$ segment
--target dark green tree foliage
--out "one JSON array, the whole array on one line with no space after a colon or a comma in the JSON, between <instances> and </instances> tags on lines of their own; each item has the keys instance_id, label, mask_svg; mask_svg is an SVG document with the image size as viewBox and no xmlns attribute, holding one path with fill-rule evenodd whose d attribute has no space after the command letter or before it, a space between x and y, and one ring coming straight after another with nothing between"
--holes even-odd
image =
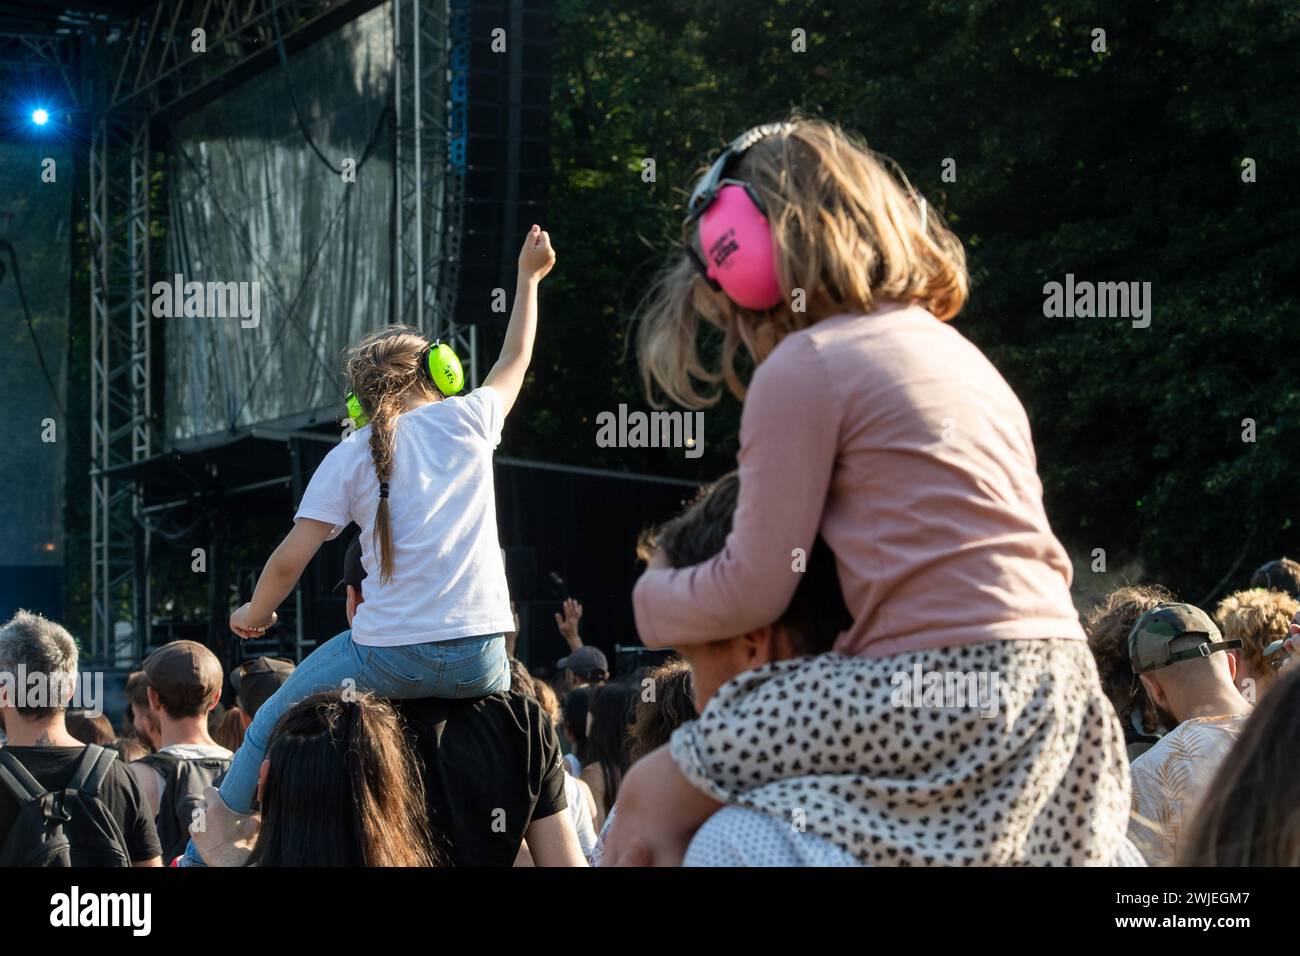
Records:
<instances>
[{"instance_id":1,"label":"dark green tree foliage","mask_svg":"<svg viewBox=\"0 0 1300 956\"><path fill-rule=\"evenodd\" d=\"M543 291L543 323L535 371L511 430L512 449L545 458L710 479L732 465L740 406L729 398L706 414L706 455L696 462L662 450L597 449L594 416L623 402L643 409L629 322L634 305L678 237L682 201L697 169L733 134L796 109L837 120L901 163L917 188L965 241L970 259L973 295L957 326L983 348L1020 394L1032 421L1053 526L1076 555L1104 547L1110 566L1132 566L1191 600L1207 599L1216 588L1242 585L1254 564L1296 548L1294 449L1300 436L1300 400L1289 367L1295 348L1300 209L1300 115L1296 110L1300 7L1294 2L993 3L969 2L852 3L840 0L690 3L679 0L555 0L550 228L562 258ZM1152 325L1135 330L1125 318L1046 318L1043 286L1069 273L1079 280L1152 283ZM956 160L956 182L940 181L944 158ZM807 52L791 51L794 29L806 30ZM641 160L655 159L656 182L643 182ZM1242 182L1245 158L1255 160L1257 182ZM1243 442L1243 419L1255 420L1256 441ZM1093 51L1097 28L1105 30L1105 52Z\"/></svg>"}]
</instances>

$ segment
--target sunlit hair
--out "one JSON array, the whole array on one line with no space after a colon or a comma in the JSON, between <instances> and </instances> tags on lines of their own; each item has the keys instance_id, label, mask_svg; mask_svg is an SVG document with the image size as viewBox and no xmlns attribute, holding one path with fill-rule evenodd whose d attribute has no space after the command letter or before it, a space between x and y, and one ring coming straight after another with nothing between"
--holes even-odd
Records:
<instances>
[{"instance_id":1,"label":"sunlit hair","mask_svg":"<svg viewBox=\"0 0 1300 956\"><path fill-rule=\"evenodd\" d=\"M1283 671L1275 688L1263 697L1251 715L1242 734L1222 762L1200 805L1180 838L1178 864L1190 866L1300 866L1300 775L1294 771L1300 760L1300 668L1293 665L1290 671Z\"/></svg>"},{"instance_id":2,"label":"sunlit hair","mask_svg":"<svg viewBox=\"0 0 1300 956\"><path fill-rule=\"evenodd\" d=\"M691 666L682 659L674 659L649 671L644 678L653 682L654 694L653 699L647 700L644 694L637 698L634 721L630 732L629 761L635 762L669 741L673 731L681 725L698 717L695 707L692 671Z\"/></svg>"},{"instance_id":3,"label":"sunlit hair","mask_svg":"<svg viewBox=\"0 0 1300 956\"><path fill-rule=\"evenodd\" d=\"M1103 691L1112 703L1126 731L1132 728L1132 714L1135 709L1140 712L1143 729L1150 732L1159 728L1159 717L1143 686L1135 680L1128 645L1129 636L1134 624L1143 614L1162 603L1173 603L1175 598L1169 591L1158 585L1119 586L1084 616L1083 625L1097 668Z\"/></svg>"},{"instance_id":4,"label":"sunlit hair","mask_svg":"<svg viewBox=\"0 0 1300 956\"><path fill-rule=\"evenodd\" d=\"M239 749L242 745L245 734L244 713L239 707L231 707L225 711L216 730L212 734L213 741L233 752Z\"/></svg>"},{"instance_id":5,"label":"sunlit hair","mask_svg":"<svg viewBox=\"0 0 1300 956\"><path fill-rule=\"evenodd\" d=\"M535 696L543 713L553 726L558 726L560 719L560 709L558 699L554 691L546 681L534 677Z\"/></svg>"},{"instance_id":6,"label":"sunlit hair","mask_svg":"<svg viewBox=\"0 0 1300 956\"><path fill-rule=\"evenodd\" d=\"M937 211L929 213L922 229L920 198L893 163L870 149L862 139L826 121L794 117L790 131L761 140L745 152L728 175L752 184L766 205L773 236L776 271L784 300L775 308L759 314L738 306L704 282L683 252L659 277L641 304L638 350L643 382L649 402L660 405L654 385L670 400L692 409L715 404L721 383L742 400L746 390L735 367L741 347L758 363L786 335L837 314L867 314L886 300L918 304L945 322L958 314L968 297L968 278L964 249ZM721 332L720 360L716 369L701 356L701 321ZM795 289L804 290L800 304L793 299ZM687 241L699 242L693 227Z\"/></svg>"},{"instance_id":7,"label":"sunlit hair","mask_svg":"<svg viewBox=\"0 0 1300 956\"><path fill-rule=\"evenodd\" d=\"M1291 595L1283 591L1272 591L1255 589L1236 592L1223 599L1216 608L1214 616L1222 629L1224 640L1242 640L1242 653L1251 663L1256 672L1268 672L1269 668L1263 653L1265 647L1274 641L1286 638L1289 632L1289 626L1300 605Z\"/></svg>"},{"instance_id":8,"label":"sunlit hair","mask_svg":"<svg viewBox=\"0 0 1300 956\"><path fill-rule=\"evenodd\" d=\"M415 330L405 326L393 325L368 335L346 352L345 374L369 418L370 435L369 440L376 476L380 484L388 482L392 474L396 422L409 396L434 401L442 397L436 387L418 373L418 358L429 342ZM380 497L373 532L373 549L378 558L380 580L385 583L391 579L393 567L392 531L388 498Z\"/></svg>"},{"instance_id":9,"label":"sunlit hair","mask_svg":"<svg viewBox=\"0 0 1300 956\"><path fill-rule=\"evenodd\" d=\"M405 742L399 717L388 703L367 693L345 701L338 690L311 695L286 712L276 725L267 752L269 767L261 802L262 825L249 863L260 866L424 866L434 864L421 772Z\"/></svg>"}]
</instances>

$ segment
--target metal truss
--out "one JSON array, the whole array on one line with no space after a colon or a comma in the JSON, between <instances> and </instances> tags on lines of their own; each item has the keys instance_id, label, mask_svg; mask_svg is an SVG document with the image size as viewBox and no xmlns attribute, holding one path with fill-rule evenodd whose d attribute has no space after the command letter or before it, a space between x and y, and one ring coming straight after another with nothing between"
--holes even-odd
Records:
<instances>
[{"instance_id":1,"label":"metal truss","mask_svg":"<svg viewBox=\"0 0 1300 956\"><path fill-rule=\"evenodd\" d=\"M147 607L146 582L137 576L137 514L140 502L134 485L110 478L110 469L146 459L152 452L150 388L152 353L149 323L149 130L146 116L120 112L109 112L94 121L89 159L89 226L91 246L91 439L92 655L101 661L115 657L118 651L113 625L126 609Z\"/></svg>"},{"instance_id":2,"label":"metal truss","mask_svg":"<svg viewBox=\"0 0 1300 956\"><path fill-rule=\"evenodd\" d=\"M467 95L469 60L469 0L393 0L396 213L394 225L394 284L395 320L415 327L452 345L461 357L472 388L478 385L477 328L457 321L454 313L461 253L466 163Z\"/></svg>"},{"instance_id":3,"label":"metal truss","mask_svg":"<svg viewBox=\"0 0 1300 956\"><path fill-rule=\"evenodd\" d=\"M307 32L320 33L377 4L380 0L161 0L134 19L124 37L123 48L108 99L112 109L143 102L150 113L176 110L192 97L221 90L242 69L257 66L257 61L277 57L277 40L293 41ZM206 52L193 51L193 30L204 29Z\"/></svg>"},{"instance_id":4,"label":"metal truss","mask_svg":"<svg viewBox=\"0 0 1300 956\"><path fill-rule=\"evenodd\" d=\"M150 400L152 357L149 237L149 121L162 115L178 115L278 56L278 43L294 48L375 6L380 0L161 0L138 16L110 45L101 34L92 45L88 75L101 85L84 99L104 106L92 125L89 170L91 267L92 593L91 656L104 663L121 655L138 661L148 637L150 534L141 518L142 494L131 480L109 477L115 468L143 461L159 450ZM478 386L477 329L454 321L465 190L470 0L394 0L394 95L396 119L396 222L394 277L398 318L450 343L462 357L471 386ZM206 30L206 53L192 52L192 30ZM59 50L39 38L27 53L57 55ZM135 624L119 641L115 628L126 619Z\"/></svg>"},{"instance_id":5,"label":"metal truss","mask_svg":"<svg viewBox=\"0 0 1300 956\"><path fill-rule=\"evenodd\" d=\"M77 85L69 68L73 61L74 39L67 35L43 35L0 32L0 74L12 75L22 71L45 71L56 72L60 77L70 98L75 101L78 93Z\"/></svg>"}]
</instances>

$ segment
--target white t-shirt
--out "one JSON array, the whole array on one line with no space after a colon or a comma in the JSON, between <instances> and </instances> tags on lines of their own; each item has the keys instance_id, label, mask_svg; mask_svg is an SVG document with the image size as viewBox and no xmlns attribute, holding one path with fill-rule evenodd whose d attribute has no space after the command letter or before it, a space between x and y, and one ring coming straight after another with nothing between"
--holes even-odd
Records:
<instances>
[{"instance_id":1,"label":"white t-shirt","mask_svg":"<svg viewBox=\"0 0 1300 956\"><path fill-rule=\"evenodd\" d=\"M692 867L860 867L864 865L849 853L823 837L793 830L790 823L745 807L729 805L711 816L697 831L688 847L682 865ZM1140 853L1127 839L1122 839L1111 866L1142 867L1146 865Z\"/></svg>"},{"instance_id":2,"label":"white t-shirt","mask_svg":"<svg viewBox=\"0 0 1300 956\"><path fill-rule=\"evenodd\" d=\"M369 444L371 425L357 430L332 449L315 471L295 516L333 523L339 529L353 521L361 527L364 600L353 619L352 636L357 645L398 646L501 633L513 630L504 564L498 538L492 463L493 449L499 444L504 416L499 392L484 386L463 397L453 397L402 413L397 419L388 499L393 543L393 576L387 583L381 582L372 536L380 492Z\"/></svg>"},{"instance_id":3,"label":"white t-shirt","mask_svg":"<svg viewBox=\"0 0 1300 956\"><path fill-rule=\"evenodd\" d=\"M688 867L858 867L864 865L846 851L820 836L794 830L789 823L748 808L730 805L713 814L695 833L681 865Z\"/></svg>"},{"instance_id":4,"label":"white t-shirt","mask_svg":"<svg viewBox=\"0 0 1300 956\"><path fill-rule=\"evenodd\" d=\"M564 779L567 810L575 828L583 856L587 858L591 856L597 840L589 804L576 778L566 773Z\"/></svg>"}]
</instances>

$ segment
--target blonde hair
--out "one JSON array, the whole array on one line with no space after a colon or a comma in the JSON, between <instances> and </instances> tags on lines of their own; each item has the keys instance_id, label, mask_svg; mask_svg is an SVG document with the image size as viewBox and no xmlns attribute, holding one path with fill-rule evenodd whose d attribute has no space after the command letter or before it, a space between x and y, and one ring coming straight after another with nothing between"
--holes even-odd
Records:
<instances>
[{"instance_id":1,"label":"blonde hair","mask_svg":"<svg viewBox=\"0 0 1300 956\"><path fill-rule=\"evenodd\" d=\"M968 277L963 247L938 214L928 215L923 229L918 196L899 169L897 178L886 169L893 162L872 151L862 139L826 121L793 117L787 131L761 140L744 153L729 174L750 183L765 203L772 232L776 271L784 301L762 314L742 308L703 281L685 254L660 274L639 308L638 352L644 388L651 405L661 406L652 388L656 383L666 397L687 408L709 407L719 399L719 381L741 400L747 391L736 371L736 357L742 346L758 364L784 336L836 314L869 313L884 301L915 302L944 322L958 314L968 297ZM719 368L709 368L699 352L700 319L722 333ZM795 312L791 298L796 288L804 291L803 309Z\"/></svg>"},{"instance_id":2,"label":"blonde hair","mask_svg":"<svg viewBox=\"0 0 1300 956\"><path fill-rule=\"evenodd\" d=\"M1242 654L1253 664L1255 670L1268 673L1263 651L1270 642L1288 637L1290 622L1300 607L1300 603L1285 592L1255 589L1236 592L1225 597L1216 608L1214 617L1222 629L1225 640L1242 640Z\"/></svg>"},{"instance_id":3,"label":"blonde hair","mask_svg":"<svg viewBox=\"0 0 1300 956\"><path fill-rule=\"evenodd\" d=\"M418 372L419 357L429 342L415 330L402 325L392 325L368 335L348 350L345 357L345 373L369 418L370 435L369 440L376 476L382 487L392 476L396 420L402 411L408 397L413 394L431 401L440 400L442 394ZM382 492L376 513L372 539L374 553L378 556L380 581L385 582L391 580L393 565L392 533L388 499Z\"/></svg>"}]
</instances>

